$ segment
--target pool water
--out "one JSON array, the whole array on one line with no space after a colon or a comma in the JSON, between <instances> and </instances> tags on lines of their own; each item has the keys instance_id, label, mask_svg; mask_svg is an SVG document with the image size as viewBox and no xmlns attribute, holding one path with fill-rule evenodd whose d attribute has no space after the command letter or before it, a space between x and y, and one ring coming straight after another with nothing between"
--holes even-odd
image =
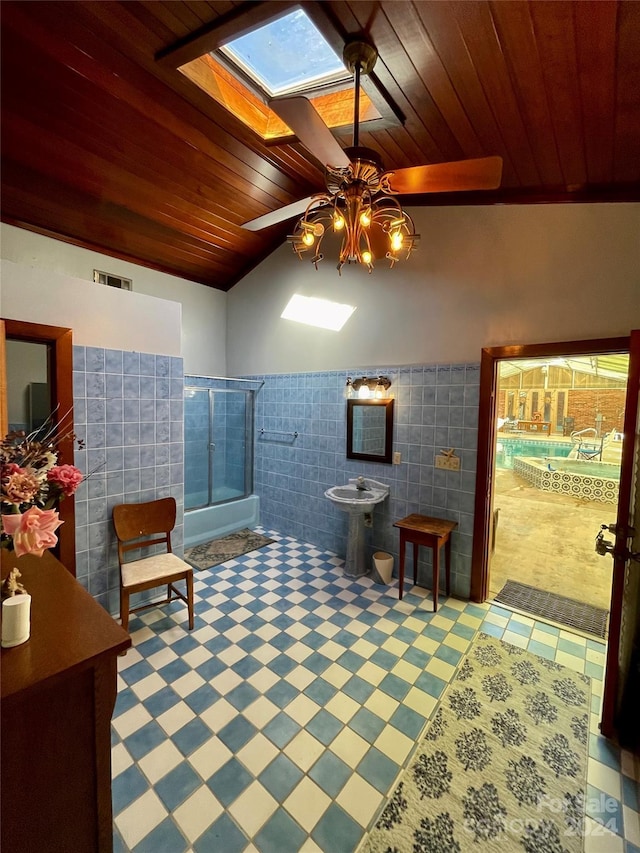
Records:
<instances>
[{"instance_id":1,"label":"pool water","mask_svg":"<svg viewBox=\"0 0 640 853\"><path fill-rule=\"evenodd\" d=\"M548 441L535 441L517 438L499 439L497 444L496 455L496 468L501 469L513 469L513 458L522 456L539 458L550 457L567 457L573 446L569 443L564 443Z\"/></svg>"}]
</instances>

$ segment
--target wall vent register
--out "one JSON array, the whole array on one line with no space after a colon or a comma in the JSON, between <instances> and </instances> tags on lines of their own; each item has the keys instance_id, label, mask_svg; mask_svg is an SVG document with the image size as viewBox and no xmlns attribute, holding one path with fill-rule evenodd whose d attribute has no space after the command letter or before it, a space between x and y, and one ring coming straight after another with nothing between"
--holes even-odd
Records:
<instances>
[{"instance_id":1,"label":"wall vent register","mask_svg":"<svg viewBox=\"0 0 640 853\"><path fill-rule=\"evenodd\" d=\"M132 290L132 280L120 276L116 276L103 271L95 270L94 268L93 278L94 282L119 289L130 291Z\"/></svg>"}]
</instances>

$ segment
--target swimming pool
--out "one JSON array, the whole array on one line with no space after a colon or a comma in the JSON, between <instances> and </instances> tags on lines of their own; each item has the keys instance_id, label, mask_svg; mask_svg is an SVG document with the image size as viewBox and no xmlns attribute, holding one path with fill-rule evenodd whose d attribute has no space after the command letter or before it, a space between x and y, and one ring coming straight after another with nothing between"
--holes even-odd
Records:
<instances>
[{"instance_id":1,"label":"swimming pool","mask_svg":"<svg viewBox=\"0 0 640 853\"><path fill-rule=\"evenodd\" d=\"M539 458L550 457L567 457L572 447L571 443L565 442L528 440L520 438L502 438L497 442L496 451L496 467L500 469L513 469L514 458L519 457Z\"/></svg>"}]
</instances>

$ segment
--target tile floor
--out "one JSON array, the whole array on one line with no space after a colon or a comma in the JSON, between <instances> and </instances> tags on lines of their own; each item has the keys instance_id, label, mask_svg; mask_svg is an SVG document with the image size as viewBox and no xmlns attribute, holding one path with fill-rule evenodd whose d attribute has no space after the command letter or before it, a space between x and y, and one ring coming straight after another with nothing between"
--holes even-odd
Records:
<instances>
[{"instance_id":1,"label":"tile floor","mask_svg":"<svg viewBox=\"0 0 640 853\"><path fill-rule=\"evenodd\" d=\"M604 658L604 645L491 605L480 606L448 598L434 615L429 592L414 587L399 603L395 589L343 577L341 558L272 531L262 531L276 540L272 545L196 575L196 627L186 631L186 610L178 604L145 612L130 622L134 647L119 662L119 690L113 720L113 776L114 850L141 853L295 853L350 853L355 851L414 747L415 743L478 628L592 676L594 691L588 784L586 853L640 853L640 824L638 801L639 761L596 735Z\"/></svg>"}]
</instances>

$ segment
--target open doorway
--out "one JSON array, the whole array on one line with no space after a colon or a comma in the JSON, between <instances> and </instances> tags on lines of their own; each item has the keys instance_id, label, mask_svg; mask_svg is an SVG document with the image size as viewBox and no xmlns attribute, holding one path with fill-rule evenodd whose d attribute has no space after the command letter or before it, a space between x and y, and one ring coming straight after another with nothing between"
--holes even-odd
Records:
<instances>
[{"instance_id":1,"label":"open doorway","mask_svg":"<svg viewBox=\"0 0 640 853\"><path fill-rule=\"evenodd\" d=\"M488 571L489 599L604 639L611 596L612 564L595 553L595 538L602 525L614 522L617 511L625 402L629 360L628 354L589 354L582 355L556 354L552 357L500 359L497 363L492 502L492 533Z\"/></svg>"}]
</instances>

